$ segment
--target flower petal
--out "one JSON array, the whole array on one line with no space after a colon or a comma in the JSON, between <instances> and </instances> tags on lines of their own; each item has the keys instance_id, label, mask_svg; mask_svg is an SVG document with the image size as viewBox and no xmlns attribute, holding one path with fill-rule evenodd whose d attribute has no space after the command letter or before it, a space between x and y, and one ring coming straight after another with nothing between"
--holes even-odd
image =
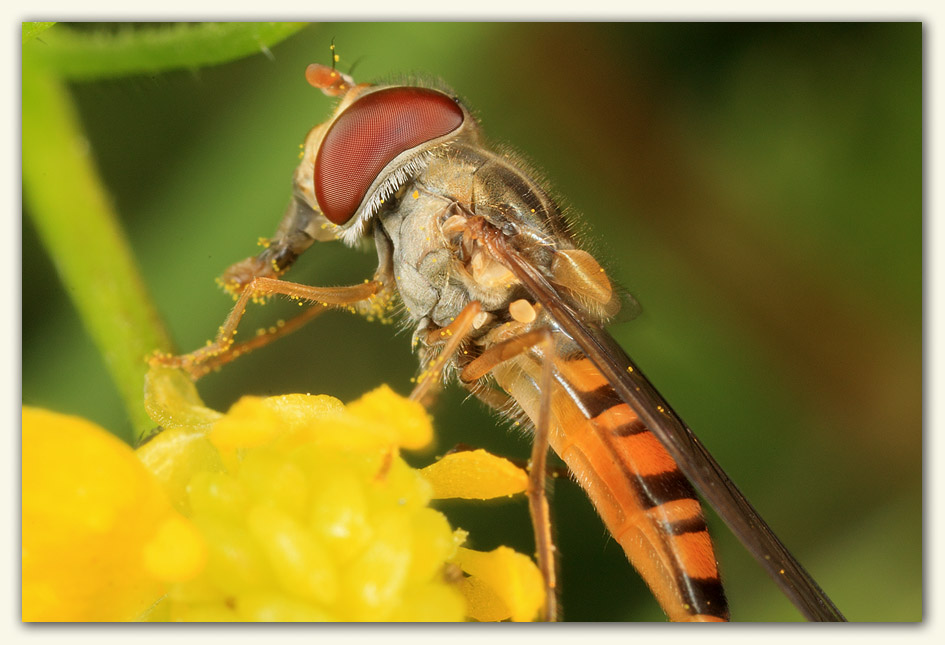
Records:
<instances>
[{"instance_id":1,"label":"flower petal","mask_svg":"<svg viewBox=\"0 0 945 645\"><path fill-rule=\"evenodd\" d=\"M171 516L161 525L153 538L143 546L144 565L155 579L170 582L182 582L193 578L203 570L207 559L207 549L201 535L190 522L179 516Z\"/></svg>"},{"instance_id":2,"label":"flower petal","mask_svg":"<svg viewBox=\"0 0 945 645\"><path fill-rule=\"evenodd\" d=\"M526 472L506 459L492 455L483 449L448 454L429 466L420 470L424 477L433 485L435 498L489 499L504 496L509 496L526 490L528 483L528 476Z\"/></svg>"},{"instance_id":3,"label":"flower petal","mask_svg":"<svg viewBox=\"0 0 945 645\"><path fill-rule=\"evenodd\" d=\"M191 379L181 370L163 367L151 367L145 377L145 393L144 402L147 413L155 423L165 429L183 426L196 426L210 424L221 416L219 412L206 408L201 400Z\"/></svg>"},{"instance_id":4,"label":"flower petal","mask_svg":"<svg viewBox=\"0 0 945 645\"><path fill-rule=\"evenodd\" d=\"M467 584L466 592L473 595L467 595L470 616L488 616L490 621L510 618L514 621L526 621L533 620L543 605L545 598L544 585L540 571L530 558L507 547L501 546L491 552L480 552L460 547L454 560L472 578ZM499 618L498 607L505 605L507 613Z\"/></svg>"},{"instance_id":5,"label":"flower petal","mask_svg":"<svg viewBox=\"0 0 945 645\"><path fill-rule=\"evenodd\" d=\"M22 583L23 587L22 616L24 621L110 621L135 619L164 593L164 585L147 566L141 546L150 543L170 520L187 522L175 513L157 481L140 463L131 448L91 422L75 417L27 407L23 408L22 495Z\"/></svg>"},{"instance_id":6,"label":"flower petal","mask_svg":"<svg viewBox=\"0 0 945 645\"><path fill-rule=\"evenodd\" d=\"M385 384L346 406L349 413L373 426L389 427L392 433L392 442L411 450L424 448L433 440L432 424L429 416L421 404L398 395Z\"/></svg>"}]
</instances>

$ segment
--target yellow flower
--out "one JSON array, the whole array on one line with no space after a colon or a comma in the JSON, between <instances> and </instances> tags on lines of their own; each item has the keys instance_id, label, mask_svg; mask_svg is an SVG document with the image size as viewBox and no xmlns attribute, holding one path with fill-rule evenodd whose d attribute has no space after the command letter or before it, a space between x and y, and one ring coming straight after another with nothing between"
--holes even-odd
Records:
<instances>
[{"instance_id":1,"label":"yellow flower","mask_svg":"<svg viewBox=\"0 0 945 645\"><path fill-rule=\"evenodd\" d=\"M135 452L89 422L27 407L23 411L23 619L29 621L66 620L283 621L418 621L535 619L544 600L540 574L530 559L503 547L487 554L460 548L466 532L452 529L444 516L427 505L435 496L480 498L521 492L528 480L521 470L481 451L452 455L424 471L413 470L399 455L400 447L421 448L432 440L432 427L424 409L383 387L346 406L333 397L302 395L240 399L225 416L203 407L190 381L175 371L155 368L148 377L146 408L163 430Z\"/></svg>"},{"instance_id":2,"label":"yellow flower","mask_svg":"<svg viewBox=\"0 0 945 645\"><path fill-rule=\"evenodd\" d=\"M169 580L183 580L201 568L206 556L203 541L184 517L174 511L159 484L139 463L132 449L93 424L78 418L30 408L23 409L22 500L22 618L26 621L107 621L135 619L163 595ZM173 559L171 566L155 569L155 560Z\"/></svg>"}]
</instances>

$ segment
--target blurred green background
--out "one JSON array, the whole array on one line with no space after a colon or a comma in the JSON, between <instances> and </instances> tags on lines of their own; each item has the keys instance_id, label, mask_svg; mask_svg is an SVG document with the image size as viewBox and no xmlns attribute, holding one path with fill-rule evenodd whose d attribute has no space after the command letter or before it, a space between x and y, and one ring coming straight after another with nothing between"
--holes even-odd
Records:
<instances>
[{"instance_id":1,"label":"blurred green background","mask_svg":"<svg viewBox=\"0 0 945 645\"><path fill-rule=\"evenodd\" d=\"M326 61L333 37L342 62L361 81L410 72L443 79L468 101L493 141L510 144L533 161L586 224L588 242L643 305L644 314L611 330L851 621L919 621L922 613L922 24L436 24L314 24L264 54L215 67L70 85L88 140L154 299L179 349L190 351L212 336L232 303L213 283L227 265L256 252L256 238L272 235L287 201L299 145L308 129L327 118L333 102L304 83L305 64ZM199 390L209 404L222 410L244 393L318 392L349 400L383 382L406 394L416 367L405 331L333 312L288 338L201 380ZM23 220L23 402L89 417L126 439L132 435L122 403L27 217ZM553 499L561 558L564 618L571 620L663 620L661 613L575 484L559 479ZM712 518L734 620L798 620L799 616L723 526ZM419 464L461 442L519 458L528 455L528 442L452 388L434 409L439 444ZM525 503L444 503L453 523L470 530L472 546L486 550L504 542L530 553L530 530ZM289 277L322 286L361 281L373 271L374 256L333 243L315 246ZM247 331L290 314L292 308L276 303L252 311Z\"/></svg>"}]
</instances>

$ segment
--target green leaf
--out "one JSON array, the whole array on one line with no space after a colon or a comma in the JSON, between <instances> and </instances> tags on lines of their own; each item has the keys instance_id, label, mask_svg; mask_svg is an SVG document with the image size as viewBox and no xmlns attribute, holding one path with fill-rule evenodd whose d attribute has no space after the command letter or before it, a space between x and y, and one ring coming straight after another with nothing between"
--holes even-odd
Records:
<instances>
[{"instance_id":1,"label":"green leaf","mask_svg":"<svg viewBox=\"0 0 945 645\"><path fill-rule=\"evenodd\" d=\"M26 43L36 38L36 37L57 23L53 22L24 22L22 25L22 42Z\"/></svg>"},{"instance_id":2,"label":"green leaf","mask_svg":"<svg viewBox=\"0 0 945 645\"><path fill-rule=\"evenodd\" d=\"M150 74L177 69L194 69L204 66L220 64L261 52L268 53L268 48L301 30L307 23L175 23L156 26L125 24L110 30L75 29L61 25L44 33L42 43L31 44L28 53L64 79L87 80L141 74Z\"/></svg>"}]
</instances>

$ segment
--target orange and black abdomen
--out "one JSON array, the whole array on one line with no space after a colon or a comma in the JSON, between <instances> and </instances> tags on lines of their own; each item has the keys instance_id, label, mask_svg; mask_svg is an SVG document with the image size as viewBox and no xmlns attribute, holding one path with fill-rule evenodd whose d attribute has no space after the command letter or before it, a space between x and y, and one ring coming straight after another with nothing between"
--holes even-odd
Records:
<instances>
[{"instance_id":1,"label":"orange and black abdomen","mask_svg":"<svg viewBox=\"0 0 945 645\"><path fill-rule=\"evenodd\" d=\"M697 494L661 443L617 394L592 363L581 355L555 359L556 383L552 396L553 423L550 429L550 444L583 486L610 531L653 592L671 621L728 621L729 614L714 551ZM539 397L535 378L523 377L523 370L494 370L498 383L512 395L534 421ZM520 364L526 373L533 371L531 366Z\"/></svg>"}]
</instances>

